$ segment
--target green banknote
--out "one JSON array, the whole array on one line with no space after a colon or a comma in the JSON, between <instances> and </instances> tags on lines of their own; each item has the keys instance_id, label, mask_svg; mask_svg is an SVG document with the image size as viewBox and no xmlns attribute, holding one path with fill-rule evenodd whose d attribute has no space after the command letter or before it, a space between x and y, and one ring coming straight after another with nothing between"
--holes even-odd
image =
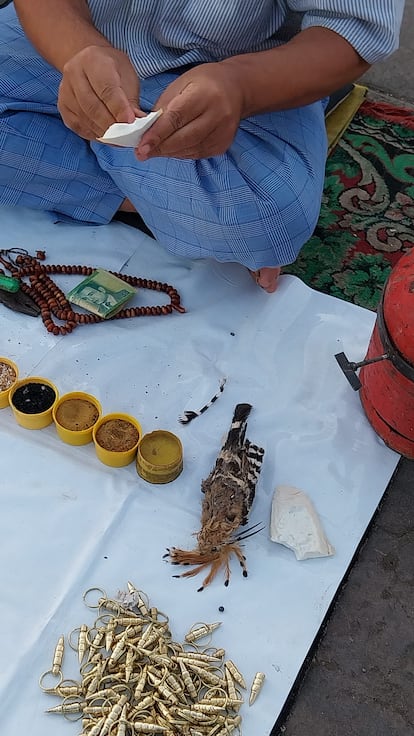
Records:
<instances>
[{"instance_id":1,"label":"green banknote","mask_svg":"<svg viewBox=\"0 0 414 736\"><path fill-rule=\"evenodd\" d=\"M132 296L137 289L116 276L102 269L98 269L89 276L83 280L66 295L68 300L72 303L98 315L105 319L111 317L119 311L122 307Z\"/></svg>"}]
</instances>

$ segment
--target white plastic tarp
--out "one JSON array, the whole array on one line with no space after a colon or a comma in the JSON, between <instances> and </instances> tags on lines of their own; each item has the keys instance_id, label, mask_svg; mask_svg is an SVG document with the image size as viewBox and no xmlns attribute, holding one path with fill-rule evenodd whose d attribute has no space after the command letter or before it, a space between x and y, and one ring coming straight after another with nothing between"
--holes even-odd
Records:
<instances>
[{"instance_id":1,"label":"white plastic tarp","mask_svg":"<svg viewBox=\"0 0 414 736\"><path fill-rule=\"evenodd\" d=\"M23 247L32 253L44 248L48 263L85 264L163 281L176 286L187 313L107 322L92 326L79 326L71 335L56 337L47 333L40 319L17 314L0 305L0 354L15 360L22 376L38 375L50 378L62 394L76 389L91 392L101 401L104 412L127 411L139 420L145 433L161 427L179 435L184 449L184 471L172 484L152 485L139 478L134 464L115 470L99 462L92 444L75 448L60 441L53 425L35 432L18 427L9 408L0 411L1 474L0 555L0 627L3 634L0 659L1 733L9 735L30 732L31 736L61 736L80 733L80 726L43 712L57 702L40 691L39 675L49 668L58 637L85 623L92 627L95 616L81 600L86 589L99 585L112 597L130 581L148 594L151 604L168 614L174 640L181 641L193 623L222 621L211 642L236 663L250 685L257 670L265 672L266 681L255 705L241 707L243 736L269 735L400 457L385 446L369 425L358 398L339 369L333 354L344 350L353 361L363 359L375 319L373 313L311 290L295 277L283 276L276 294L265 295L240 266L175 258L143 233L119 223L101 227L53 224L41 214L5 209L1 211L0 248ZM249 522L265 524L265 530L244 542L249 576L243 579L238 563L233 560L230 586L224 588L222 572L202 593L196 592L202 579L174 579L177 569L162 558L167 547L193 548L200 525L201 485L214 463L238 401L253 405L247 428L247 438L265 448L265 458ZM336 554L332 557L298 562L292 551L269 540L271 498L277 484L294 485L309 494ZM222 378L228 379L222 394L209 410L184 427L177 419L187 409L198 409L216 393ZM155 304L167 301L159 293L140 289L132 304ZM63 665L65 678L80 675L69 647ZM74 286L79 277L55 277L65 291Z\"/></svg>"}]
</instances>

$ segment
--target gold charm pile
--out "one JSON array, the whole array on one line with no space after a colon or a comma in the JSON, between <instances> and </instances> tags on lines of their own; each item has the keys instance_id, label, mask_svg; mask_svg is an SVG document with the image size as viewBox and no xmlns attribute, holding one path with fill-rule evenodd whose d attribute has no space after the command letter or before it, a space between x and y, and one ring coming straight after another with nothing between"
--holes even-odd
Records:
<instances>
[{"instance_id":1,"label":"gold charm pile","mask_svg":"<svg viewBox=\"0 0 414 736\"><path fill-rule=\"evenodd\" d=\"M47 713L61 714L69 720L82 720L82 736L132 736L136 734L162 734L166 736L226 736L241 731L241 716L238 712L244 701L240 689L247 688L243 676L231 660L225 661L225 650L206 645L202 648L197 642L210 636L220 623L196 624L191 628L182 644L173 641L167 616L150 605L145 594L128 582L128 592L118 594L118 599L108 599L104 591L95 588L85 592L84 599L87 606L96 610L98 615L91 629L84 624L69 635L69 645L77 651L81 680L64 679L62 669L65 650L65 638L60 637L54 651L51 668L41 676L39 684L44 693L61 698L60 704L47 709ZM250 705L258 695L257 674L250 693ZM95 593L99 598L93 606L88 602Z\"/></svg>"}]
</instances>

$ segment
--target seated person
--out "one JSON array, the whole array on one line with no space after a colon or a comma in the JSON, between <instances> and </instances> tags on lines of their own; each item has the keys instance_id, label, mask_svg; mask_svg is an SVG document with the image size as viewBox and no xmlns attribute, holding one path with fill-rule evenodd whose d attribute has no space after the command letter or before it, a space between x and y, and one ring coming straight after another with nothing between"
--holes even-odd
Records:
<instances>
[{"instance_id":1,"label":"seated person","mask_svg":"<svg viewBox=\"0 0 414 736\"><path fill-rule=\"evenodd\" d=\"M17 0L0 12L0 204L24 206L44 210L82 222L109 223L118 211L137 211L158 241L169 251L190 258L211 258L245 265L265 291L274 292L281 265L293 262L313 231L319 216L327 148L324 114L327 95L361 76L372 64L397 49L404 0L207 0ZM159 107L163 113L134 150L108 146L96 141L113 122L129 122ZM291 29L290 17L302 19L298 34Z\"/></svg>"}]
</instances>

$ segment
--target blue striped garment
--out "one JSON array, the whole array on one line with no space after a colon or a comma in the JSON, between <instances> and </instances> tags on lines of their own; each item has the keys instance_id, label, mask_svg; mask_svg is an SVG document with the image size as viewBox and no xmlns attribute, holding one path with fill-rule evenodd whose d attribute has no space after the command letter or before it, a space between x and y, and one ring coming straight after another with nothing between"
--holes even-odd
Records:
<instances>
[{"instance_id":1,"label":"blue striped garment","mask_svg":"<svg viewBox=\"0 0 414 736\"><path fill-rule=\"evenodd\" d=\"M195 63L217 61L232 55L268 49L278 45L289 37L289 19L293 12L303 14L302 27L322 26L337 32L348 40L366 61L373 63L385 57L397 48L400 27L404 6L403 0L87 0L95 25L115 46L127 52L141 77L148 77L163 71Z\"/></svg>"},{"instance_id":2,"label":"blue striped garment","mask_svg":"<svg viewBox=\"0 0 414 736\"><path fill-rule=\"evenodd\" d=\"M226 154L196 161L157 157L140 163L132 151L85 141L63 125L56 104L61 75L37 54L22 31L12 5L0 10L0 205L22 206L52 212L56 218L95 223L109 223L125 197L129 198L157 239L172 253L191 258L210 258L241 263L251 269L292 263L317 224L322 193L327 146L323 102L318 102L301 108L258 115L242 120L234 140ZM403 5L402 0L279 0L89 0L95 23L114 45L127 51L141 78L140 106L149 112L167 86L183 71L183 65L218 60L233 54L269 48L287 40L294 32L290 21L300 18L304 27L322 25L342 33L368 61L382 58L396 47Z\"/></svg>"}]
</instances>

